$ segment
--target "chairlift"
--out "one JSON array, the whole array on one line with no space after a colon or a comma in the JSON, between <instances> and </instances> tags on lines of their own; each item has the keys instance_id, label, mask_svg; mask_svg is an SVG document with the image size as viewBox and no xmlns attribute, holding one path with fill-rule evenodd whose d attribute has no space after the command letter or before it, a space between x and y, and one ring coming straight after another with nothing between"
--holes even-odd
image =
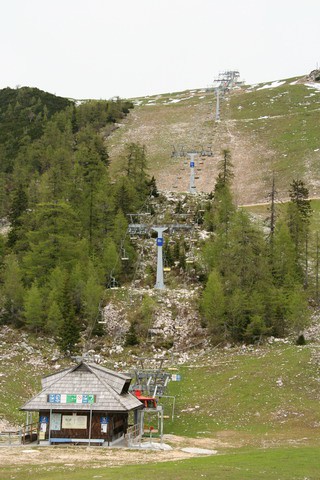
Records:
<instances>
[{"instance_id":1,"label":"chairlift","mask_svg":"<svg viewBox=\"0 0 320 480\"><path fill-rule=\"evenodd\" d=\"M193 264L194 263L194 259L192 258L187 258L186 260L186 264Z\"/></svg>"},{"instance_id":2,"label":"chairlift","mask_svg":"<svg viewBox=\"0 0 320 480\"><path fill-rule=\"evenodd\" d=\"M110 284L109 282L110 288L111 289L116 290L114 289L119 289L118 285L116 281L115 277L111 276L110 279Z\"/></svg>"},{"instance_id":3,"label":"chairlift","mask_svg":"<svg viewBox=\"0 0 320 480\"><path fill-rule=\"evenodd\" d=\"M128 261L129 259L129 258L126 253L125 248L120 249L122 250L121 260L124 261Z\"/></svg>"}]
</instances>

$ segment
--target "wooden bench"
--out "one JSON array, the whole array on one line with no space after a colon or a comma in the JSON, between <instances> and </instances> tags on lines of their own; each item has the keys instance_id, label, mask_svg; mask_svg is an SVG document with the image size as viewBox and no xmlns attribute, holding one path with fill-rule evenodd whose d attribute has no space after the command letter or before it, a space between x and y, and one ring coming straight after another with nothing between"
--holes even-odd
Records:
<instances>
[{"instance_id":1,"label":"wooden bench","mask_svg":"<svg viewBox=\"0 0 320 480\"><path fill-rule=\"evenodd\" d=\"M103 439L90 439L64 438L51 438L50 440L50 444L64 444L68 443L77 444L90 444L101 445L106 441Z\"/></svg>"}]
</instances>

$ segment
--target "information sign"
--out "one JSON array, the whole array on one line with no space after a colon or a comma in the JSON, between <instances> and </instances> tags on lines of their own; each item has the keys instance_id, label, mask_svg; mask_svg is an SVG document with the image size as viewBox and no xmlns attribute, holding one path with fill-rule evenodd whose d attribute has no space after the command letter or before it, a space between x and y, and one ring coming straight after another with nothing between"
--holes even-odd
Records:
<instances>
[{"instance_id":1,"label":"information sign","mask_svg":"<svg viewBox=\"0 0 320 480\"><path fill-rule=\"evenodd\" d=\"M62 428L65 429L86 429L87 427L87 416L85 415L63 415L62 418Z\"/></svg>"},{"instance_id":2,"label":"information sign","mask_svg":"<svg viewBox=\"0 0 320 480\"><path fill-rule=\"evenodd\" d=\"M61 429L61 423L62 415L58 413L52 413L51 416L51 428L49 428L53 431L60 431Z\"/></svg>"},{"instance_id":3,"label":"information sign","mask_svg":"<svg viewBox=\"0 0 320 480\"><path fill-rule=\"evenodd\" d=\"M100 417L100 423L103 424L108 424L109 422L109 418L107 417Z\"/></svg>"},{"instance_id":4,"label":"information sign","mask_svg":"<svg viewBox=\"0 0 320 480\"><path fill-rule=\"evenodd\" d=\"M47 400L49 403L68 404L91 404L95 403L95 395L91 394L49 394Z\"/></svg>"}]
</instances>

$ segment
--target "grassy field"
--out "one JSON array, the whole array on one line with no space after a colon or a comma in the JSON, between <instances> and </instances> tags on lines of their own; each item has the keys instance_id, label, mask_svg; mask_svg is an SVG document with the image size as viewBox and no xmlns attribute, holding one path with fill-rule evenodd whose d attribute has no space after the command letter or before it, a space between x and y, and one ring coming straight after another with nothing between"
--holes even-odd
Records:
<instances>
[{"instance_id":1,"label":"grassy field","mask_svg":"<svg viewBox=\"0 0 320 480\"><path fill-rule=\"evenodd\" d=\"M292 438L305 437L319 442L319 385L317 377L317 368L310 360L310 348L285 345L278 345L249 351L228 351L207 357L193 365L183 366L179 371L182 376L182 382L170 382L170 395L176 395L176 419L172 422L167 420L165 432L180 435L194 437L218 437L222 431L230 431L230 439L241 437L243 442L253 443L267 441L269 435L280 435L283 440Z\"/></svg>"},{"instance_id":2,"label":"grassy field","mask_svg":"<svg viewBox=\"0 0 320 480\"><path fill-rule=\"evenodd\" d=\"M67 480L88 480L98 478L108 480L116 479L127 480L134 478L150 478L155 476L169 480L194 480L194 478L205 478L217 480L309 480L320 480L319 452L317 448L306 447L300 448L287 448L251 450L239 451L227 454L173 462L140 465L103 467L98 465L94 468L82 468L54 465L47 466L31 465L4 469L0 470L1 479L6 480L12 479L19 480L26 480L32 478L36 480L53 480L59 478L63 478Z\"/></svg>"}]
</instances>

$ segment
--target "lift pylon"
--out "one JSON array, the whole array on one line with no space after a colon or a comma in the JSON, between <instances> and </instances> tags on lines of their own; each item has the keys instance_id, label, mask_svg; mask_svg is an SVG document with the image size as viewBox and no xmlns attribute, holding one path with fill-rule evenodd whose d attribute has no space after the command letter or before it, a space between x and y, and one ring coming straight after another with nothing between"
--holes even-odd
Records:
<instances>
[{"instance_id":1,"label":"lift pylon","mask_svg":"<svg viewBox=\"0 0 320 480\"><path fill-rule=\"evenodd\" d=\"M195 157L197 156L198 152L188 152L187 154L190 158L190 181L189 192L193 194L196 193L195 179L195 175L194 171L195 167Z\"/></svg>"},{"instance_id":2,"label":"lift pylon","mask_svg":"<svg viewBox=\"0 0 320 480\"><path fill-rule=\"evenodd\" d=\"M163 249L162 251L163 245L163 232L167 230L167 227L152 227L153 230L157 232L158 235L157 240L157 276L156 281L155 288L160 289L165 289L163 274Z\"/></svg>"}]
</instances>

